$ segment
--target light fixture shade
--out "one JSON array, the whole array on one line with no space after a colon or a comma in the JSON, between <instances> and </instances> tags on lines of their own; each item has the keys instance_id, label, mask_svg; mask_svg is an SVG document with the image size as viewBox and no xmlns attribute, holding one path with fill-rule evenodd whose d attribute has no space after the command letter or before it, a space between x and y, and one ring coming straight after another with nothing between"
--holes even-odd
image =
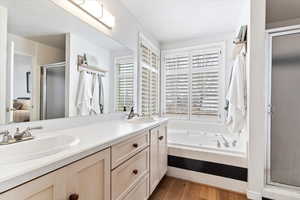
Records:
<instances>
[{"instance_id":1,"label":"light fixture shade","mask_svg":"<svg viewBox=\"0 0 300 200\"><path fill-rule=\"evenodd\" d=\"M108 11L104 8L102 2L99 0L68 0L71 2L76 5L92 17L96 19L103 24L109 28L110 28L114 27L115 23L115 17Z\"/></svg>"}]
</instances>

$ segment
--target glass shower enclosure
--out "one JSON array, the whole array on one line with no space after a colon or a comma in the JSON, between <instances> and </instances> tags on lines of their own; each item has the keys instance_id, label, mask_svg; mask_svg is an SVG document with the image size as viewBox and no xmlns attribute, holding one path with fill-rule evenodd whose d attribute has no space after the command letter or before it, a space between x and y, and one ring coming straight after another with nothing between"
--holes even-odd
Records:
<instances>
[{"instance_id":1,"label":"glass shower enclosure","mask_svg":"<svg viewBox=\"0 0 300 200\"><path fill-rule=\"evenodd\" d=\"M281 29L273 32L269 32L268 39L268 68L267 72L268 78L268 100L267 104L268 110L268 122L267 169L267 184L286 187L300 190L300 29Z\"/></svg>"},{"instance_id":2,"label":"glass shower enclosure","mask_svg":"<svg viewBox=\"0 0 300 200\"><path fill-rule=\"evenodd\" d=\"M43 120L51 119L64 118L65 116L65 62L61 63L57 63L53 64L45 65L41 67L41 100L40 119Z\"/></svg>"}]
</instances>

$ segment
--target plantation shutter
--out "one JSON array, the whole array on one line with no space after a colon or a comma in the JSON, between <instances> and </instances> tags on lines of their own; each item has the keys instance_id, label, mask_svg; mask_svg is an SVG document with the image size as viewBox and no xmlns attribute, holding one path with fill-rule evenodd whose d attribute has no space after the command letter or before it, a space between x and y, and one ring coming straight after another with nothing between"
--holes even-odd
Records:
<instances>
[{"instance_id":1,"label":"plantation shutter","mask_svg":"<svg viewBox=\"0 0 300 200\"><path fill-rule=\"evenodd\" d=\"M141 59L141 64L140 62L141 68L141 113L145 115L157 115L159 112L159 69L160 71L159 62L159 56L149 47L142 42L140 43Z\"/></svg>"},{"instance_id":2,"label":"plantation shutter","mask_svg":"<svg viewBox=\"0 0 300 200\"><path fill-rule=\"evenodd\" d=\"M191 66L192 68L192 72L191 103L191 117L208 116L219 117L220 99L220 57L221 53L218 49L216 51L197 53L192 54L192 62Z\"/></svg>"},{"instance_id":3,"label":"plantation shutter","mask_svg":"<svg viewBox=\"0 0 300 200\"><path fill-rule=\"evenodd\" d=\"M115 108L117 112L123 111L125 106L127 110L128 111L133 104L134 92L134 66L133 62L128 60L129 59L124 59L120 58L122 59L117 59L116 64L116 76L117 74L116 81L116 97Z\"/></svg>"},{"instance_id":4,"label":"plantation shutter","mask_svg":"<svg viewBox=\"0 0 300 200\"><path fill-rule=\"evenodd\" d=\"M221 116L221 97L223 87L221 87L221 79L223 75L221 67L222 61L222 56L221 48L215 48L211 50L192 50L194 49L173 53L166 53L164 57L164 114L169 117L173 117L183 119L207 119L218 120Z\"/></svg>"},{"instance_id":5,"label":"plantation shutter","mask_svg":"<svg viewBox=\"0 0 300 200\"><path fill-rule=\"evenodd\" d=\"M165 113L168 115L180 116L184 117L188 117L189 111L189 55L183 55L179 56L167 57L165 59L165 74L166 72L165 79Z\"/></svg>"}]
</instances>

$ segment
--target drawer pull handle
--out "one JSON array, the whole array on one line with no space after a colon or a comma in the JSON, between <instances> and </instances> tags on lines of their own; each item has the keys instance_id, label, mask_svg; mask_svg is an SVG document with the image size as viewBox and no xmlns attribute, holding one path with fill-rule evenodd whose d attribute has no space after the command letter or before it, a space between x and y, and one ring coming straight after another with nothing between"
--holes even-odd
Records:
<instances>
[{"instance_id":1,"label":"drawer pull handle","mask_svg":"<svg viewBox=\"0 0 300 200\"><path fill-rule=\"evenodd\" d=\"M164 136L161 136L157 139L162 140L164 139Z\"/></svg>"},{"instance_id":2,"label":"drawer pull handle","mask_svg":"<svg viewBox=\"0 0 300 200\"><path fill-rule=\"evenodd\" d=\"M72 194L69 196L69 200L78 200L79 199L79 195L77 194Z\"/></svg>"},{"instance_id":3,"label":"drawer pull handle","mask_svg":"<svg viewBox=\"0 0 300 200\"><path fill-rule=\"evenodd\" d=\"M134 171L133 169L133 174L136 175L138 174L138 170L136 168Z\"/></svg>"},{"instance_id":4,"label":"drawer pull handle","mask_svg":"<svg viewBox=\"0 0 300 200\"><path fill-rule=\"evenodd\" d=\"M138 144L136 143L134 143L133 146L134 148L138 148Z\"/></svg>"}]
</instances>

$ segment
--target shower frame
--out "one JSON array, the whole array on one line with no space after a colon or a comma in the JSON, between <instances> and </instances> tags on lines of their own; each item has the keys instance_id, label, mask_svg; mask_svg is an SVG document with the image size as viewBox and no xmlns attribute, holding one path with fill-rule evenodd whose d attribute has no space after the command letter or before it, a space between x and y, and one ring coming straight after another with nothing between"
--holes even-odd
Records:
<instances>
[{"instance_id":1,"label":"shower frame","mask_svg":"<svg viewBox=\"0 0 300 200\"><path fill-rule=\"evenodd\" d=\"M266 81L266 85L265 83L267 93L265 105L266 110L265 112L266 126L266 130L267 134L266 135L265 158L265 185L281 187L282 188L294 190L298 192L300 191L300 187L274 182L271 179L271 129L272 107L272 51L272 42L274 37L300 33L300 25L296 25L294 26L290 26L271 29L267 30L266 33L266 46L265 44L266 50L265 48L266 56L266 69L265 73Z\"/></svg>"}]
</instances>

